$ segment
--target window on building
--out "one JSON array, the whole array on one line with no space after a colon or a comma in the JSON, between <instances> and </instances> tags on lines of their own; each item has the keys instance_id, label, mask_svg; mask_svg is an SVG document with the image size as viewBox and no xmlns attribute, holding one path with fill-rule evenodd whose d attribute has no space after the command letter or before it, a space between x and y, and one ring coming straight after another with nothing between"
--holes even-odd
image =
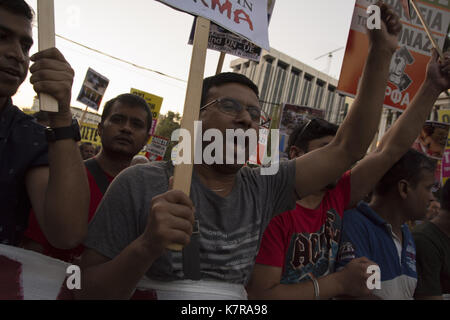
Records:
<instances>
[{"instance_id":1,"label":"window on building","mask_svg":"<svg viewBox=\"0 0 450 320\"><path fill-rule=\"evenodd\" d=\"M316 108L321 109L322 105L322 101L323 97L324 87L325 83L319 80L318 80L316 84L316 90L315 94L314 103L313 107Z\"/></svg>"},{"instance_id":2,"label":"window on building","mask_svg":"<svg viewBox=\"0 0 450 320\"><path fill-rule=\"evenodd\" d=\"M331 86L329 86L328 89L328 94L326 106L325 117L326 120L332 122L333 109L335 98L335 92L336 88Z\"/></svg>"},{"instance_id":3,"label":"window on building","mask_svg":"<svg viewBox=\"0 0 450 320\"><path fill-rule=\"evenodd\" d=\"M301 104L302 105L308 106L309 104L311 91L312 87L312 83L313 77L307 74L305 74L303 87L302 91L302 95Z\"/></svg>"},{"instance_id":4,"label":"window on building","mask_svg":"<svg viewBox=\"0 0 450 320\"><path fill-rule=\"evenodd\" d=\"M287 65L280 62L281 63L278 63L276 71L275 78L273 93L271 98L271 102L277 104L281 102L281 99L283 91L285 85L286 77L287 71L286 73Z\"/></svg>"},{"instance_id":5,"label":"window on building","mask_svg":"<svg viewBox=\"0 0 450 320\"><path fill-rule=\"evenodd\" d=\"M288 103L295 104L297 98L298 92L298 87L299 87L301 71L296 70L292 68L291 74L289 88L287 100Z\"/></svg>"},{"instance_id":6,"label":"window on building","mask_svg":"<svg viewBox=\"0 0 450 320\"><path fill-rule=\"evenodd\" d=\"M268 89L271 82L271 78L273 66L272 67L273 59L269 57L268 56L265 60L263 67L264 73L264 75L262 87L260 94L260 96L261 100L265 101L269 101L268 98ZM266 112L267 110L267 106L269 105L262 103L262 107Z\"/></svg>"}]
</instances>

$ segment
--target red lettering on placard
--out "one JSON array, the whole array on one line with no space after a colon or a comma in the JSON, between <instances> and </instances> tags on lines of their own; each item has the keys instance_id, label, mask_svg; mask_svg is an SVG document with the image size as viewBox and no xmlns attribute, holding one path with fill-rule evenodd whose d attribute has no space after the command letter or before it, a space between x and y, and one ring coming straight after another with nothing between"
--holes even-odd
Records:
<instances>
[{"instance_id":1,"label":"red lettering on placard","mask_svg":"<svg viewBox=\"0 0 450 320\"><path fill-rule=\"evenodd\" d=\"M239 24L241 19L242 20L247 21L249 25L249 27L253 32L253 24L251 20L249 15L243 10L239 9L241 10L236 10L234 13L234 21ZM243 17L240 16L243 15Z\"/></svg>"}]
</instances>

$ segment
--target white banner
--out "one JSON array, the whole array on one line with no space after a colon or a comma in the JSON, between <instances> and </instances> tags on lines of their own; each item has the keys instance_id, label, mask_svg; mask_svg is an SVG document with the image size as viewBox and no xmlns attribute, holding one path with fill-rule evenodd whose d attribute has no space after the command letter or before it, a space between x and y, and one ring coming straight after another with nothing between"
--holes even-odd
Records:
<instances>
[{"instance_id":1,"label":"white banner","mask_svg":"<svg viewBox=\"0 0 450 320\"><path fill-rule=\"evenodd\" d=\"M194 15L203 17L212 21L226 29L234 33L239 34L258 46L270 51L268 36L268 21L267 0L156 0L183 11L190 13Z\"/></svg>"},{"instance_id":2,"label":"white banner","mask_svg":"<svg viewBox=\"0 0 450 320\"><path fill-rule=\"evenodd\" d=\"M65 281L69 264L59 260L51 258L35 252L19 248L0 244L0 300L46 300L69 299L70 294Z\"/></svg>"}]
</instances>

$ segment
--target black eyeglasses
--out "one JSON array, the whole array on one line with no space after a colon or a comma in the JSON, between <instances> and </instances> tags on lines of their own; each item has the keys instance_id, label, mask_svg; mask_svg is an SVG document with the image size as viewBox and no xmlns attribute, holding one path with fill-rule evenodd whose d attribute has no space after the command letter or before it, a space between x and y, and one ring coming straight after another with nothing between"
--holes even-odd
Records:
<instances>
[{"instance_id":1,"label":"black eyeglasses","mask_svg":"<svg viewBox=\"0 0 450 320\"><path fill-rule=\"evenodd\" d=\"M315 126L319 126L325 128L331 128L336 126L322 119L313 117L307 120L306 123L303 127L299 132L295 138L292 145L297 145L298 142L309 128Z\"/></svg>"},{"instance_id":2,"label":"black eyeglasses","mask_svg":"<svg viewBox=\"0 0 450 320\"><path fill-rule=\"evenodd\" d=\"M237 101L231 98L219 98L212 101L200 108L200 112L201 111L214 104L217 103L219 110L224 113L237 117L245 108L250 115L253 122L257 123L261 127L268 128L271 120L269 116L259 107L255 106L249 106L245 107Z\"/></svg>"}]
</instances>

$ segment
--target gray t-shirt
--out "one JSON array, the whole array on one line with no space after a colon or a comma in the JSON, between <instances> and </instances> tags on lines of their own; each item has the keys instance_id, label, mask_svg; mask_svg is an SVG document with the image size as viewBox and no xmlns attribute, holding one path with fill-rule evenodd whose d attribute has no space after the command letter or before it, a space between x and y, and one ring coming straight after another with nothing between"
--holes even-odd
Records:
<instances>
[{"instance_id":1,"label":"gray t-shirt","mask_svg":"<svg viewBox=\"0 0 450 320\"><path fill-rule=\"evenodd\" d=\"M196 219L199 220L201 275L202 279L222 281L238 284L246 284L253 267L263 233L273 215L295 208L294 188L295 184L295 161L281 163L277 175L262 176L259 169L242 168L237 175L235 186L230 194L224 198L218 195L203 185L194 170L191 188L191 197L196 209ZM151 164L140 165L129 168L116 177L103 198L90 225L85 246L92 249L105 256L112 259L145 231L152 198L168 191L168 178L173 175L173 168L170 163L160 162ZM166 250L165 254L155 261L147 273L148 278L161 281L183 280L182 253Z\"/></svg>"}]
</instances>

